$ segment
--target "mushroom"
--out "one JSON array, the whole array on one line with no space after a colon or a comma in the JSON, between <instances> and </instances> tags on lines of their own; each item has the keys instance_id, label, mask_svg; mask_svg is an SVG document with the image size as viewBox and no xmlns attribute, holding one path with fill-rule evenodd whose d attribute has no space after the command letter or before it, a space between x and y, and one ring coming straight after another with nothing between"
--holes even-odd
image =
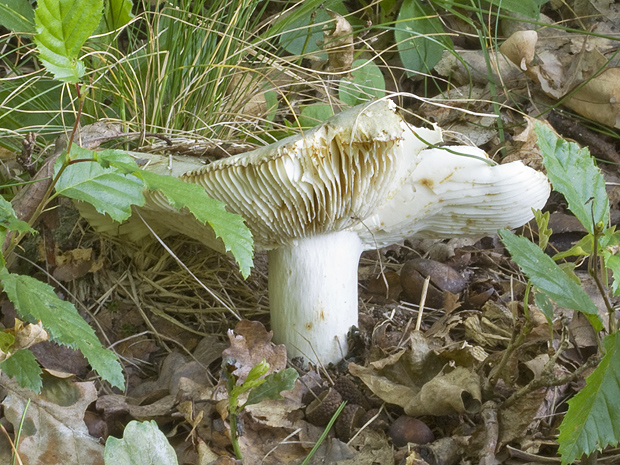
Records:
<instances>
[{"instance_id":1,"label":"mushroom","mask_svg":"<svg viewBox=\"0 0 620 465\"><path fill-rule=\"evenodd\" d=\"M520 226L533 217L532 209L543 208L550 191L546 177L519 162L490 166L483 151L473 147L452 147L448 149L427 149L428 145L441 142L440 129L415 128L403 122L391 100L380 100L344 111L311 130L254 151L223 159L180 175L183 180L203 186L209 195L224 202L228 208L244 217L253 234L256 250L268 250L271 323L275 342L286 344L289 356L325 364L341 360L347 354L347 332L358 323L358 262L362 252L395 243L412 236L443 238L464 235L494 234L499 228ZM199 239L211 247L222 250L209 227L196 222L188 213L175 212L161 195L154 193L140 210L146 219L160 231L168 229Z\"/></svg>"}]
</instances>

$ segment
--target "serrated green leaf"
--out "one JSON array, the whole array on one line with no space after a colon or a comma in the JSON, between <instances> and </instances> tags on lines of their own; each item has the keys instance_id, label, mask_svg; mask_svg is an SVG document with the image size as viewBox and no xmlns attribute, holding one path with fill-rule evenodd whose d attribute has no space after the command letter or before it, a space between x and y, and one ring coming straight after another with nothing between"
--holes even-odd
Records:
<instances>
[{"instance_id":1,"label":"serrated green leaf","mask_svg":"<svg viewBox=\"0 0 620 465\"><path fill-rule=\"evenodd\" d=\"M547 170L547 175L555 190L563 194L568 202L569 209L579 220L590 234L594 234L594 225L600 222L606 227L609 220L609 201L605 187L605 181L600 170L596 166L587 148L580 148L576 143L568 142L556 136L551 129L541 123L535 122L535 129L538 139L537 143L543 155L543 162Z\"/></svg>"},{"instance_id":2,"label":"serrated green leaf","mask_svg":"<svg viewBox=\"0 0 620 465\"><path fill-rule=\"evenodd\" d=\"M208 223L213 229L217 237L221 238L224 243L226 250L232 253L244 277L248 276L253 265L253 242L251 233L241 216L227 211L223 203L208 196L204 188L196 184L185 183L177 178L141 170L140 174L147 188L152 191L160 190L174 208L180 209L186 207L197 219L204 224Z\"/></svg>"},{"instance_id":3,"label":"serrated green leaf","mask_svg":"<svg viewBox=\"0 0 620 465\"><path fill-rule=\"evenodd\" d=\"M141 422L133 421L129 422L124 431L123 438L118 439L110 435L106 442L104 454L104 461L105 465L177 465L178 463L176 454L166 437L159 429L156 422L152 420L147 422Z\"/></svg>"},{"instance_id":4,"label":"serrated green leaf","mask_svg":"<svg viewBox=\"0 0 620 465\"><path fill-rule=\"evenodd\" d=\"M125 385L121 367L114 353L108 350L104 349L91 326L81 317L74 306L70 303L62 300L57 296L52 287L32 277L10 273L3 269L0 273L0 281L9 299L14 304L19 315L31 322L40 321L55 342L79 349L87 359L94 370L98 372L100 376L114 386L121 388Z\"/></svg>"},{"instance_id":5,"label":"serrated green leaf","mask_svg":"<svg viewBox=\"0 0 620 465\"><path fill-rule=\"evenodd\" d=\"M40 56L40 60L49 71L53 73L56 79L68 83L77 83L85 72L85 66L78 58L84 43L93 32L99 23L102 14L103 0L39 0L35 12L35 21L37 33L34 37Z\"/></svg>"},{"instance_id":6,"label":"serrated green leaf","mask_svg":"<svg viewBox=\"0 0 620 465\"><path fill-rule=\"evenodd\" d=\"M25 349L17 351L5 360L0 363L0 370L10 377L14 378L21 387L30 389L34 392L39 393L42 386L41 369L33 354L30 350Z\"/></svg>"},{"instance_id":7,"label":"serrated green leaf","mask_svg":"<svg viewBox=\"0 0 620 465\"><path fill-rule=\"evenodd\" d=\"M130 156L127 152L120 150L103 150L94 153L94 158L105 168L113 167L119 169L125 174L135 174L140 171L140 169L134 158Z\"/></svg>"},{"instance_id":8,"label":"serrated green leaf","mask_svg":"<svg viewBox=\"0 0 620 465\"><path fill-rule=\"evenodd\" d=\"M560 433L558 438L559 452L562 457L562 464L568 464L584 455L588 455L597 450L601 450L609 445L616 445L620 439L620 405L618 401L620 397L620 336L617 332L606 336L603 342L605 354L599 365L586 380L586 385L578 394L568 401L569 408L560 427Z\"/></svg>"},{"instance_id":9,"label":"serrated green leaf","mask_svg":"<svg viewBox=\"0 0 620 465\"><path fill-rule=\"evenodd\" d=\"M441 58L444 50L451 45L444 32L442 24L434 11L419 0L405 0L401 7L395 27L394 35L401 60L409 76L430 73Z\"/></svg>"},{"instance_id":10,"label":"serrated green leaf","mask_svg":"<svg viewBox=\"0 0 620 465\"><path fill-rule=\"evenodd\" d=\"M346 104L353 106L372 100L379 99L385 95L385 81L382 72L372 60L361 60L355 60L352 65L351 78L343 78L340 83L339 90L339 98Z\"/></svg>"},{"instance_id":11,"label":"serrated green leaf","mask_svg":"<svg viewBox=\"0 0 620 465\"><path fill-rule=\"evenodd\" d=\"M522 271L537 289L544 293L559 305L570 309L584 313L596 331L603 329L602 321L599 316L597 307L579 285L572 281L558 265L537 246L524 237L518 236L506 230L501 230L499 234L506 247Z\"/></svg>"},{"instance_id":12,"label":"serrated green leaf","mask_svg":"<svg viewBox=\"0 0 620 465\"><path fill-rule=\"evenodd\" d=\"M126 175L114 168L105 169L99 163L87 161L72 164L67 167L60 177L56 185L56 193L73 199L87 202L93 205L99 213L107 214L115 221L122 222L131 216L131 205L143 206L145 202L143 191L144 184L140 179L132 175ZM94 155L92 151L73 145L71 156L76 155L83 159L93 159ZM61 159L55 169L55 173L60 169Z\"/></svg>"},{"instance_id":13,"label":"serrated green leaf","mask_svg":"<svg viewBox=\"0 0 620 465\"><path fill-rule=\"evenodd\" d=\"M1 25L10 30L19 33L32 33L36 32L34 18L34 9L28 0L0 0L0 25Z\"/></svg>"},{"instance_id":14,"label":"serrated green leaf","mask_svg":"<svg viewBox=\"0 0 620 465\"><path fill-rule=\"evenodd\" d=\"M103 17L102 21L105 25L105 30L101 31L105 33L119 29L129 23L134 17L132 13L132 8L133 4L131 0L108 0L105 5Z\"/></svg>"},{"instance_id":15,"label":"serrated green leaf","mask_svg":"<svg viewBox=\"0 0 620 465\"><path fill-rule=\"evenodd\" d=\"M264 400L269 399L275 400L281 398L280 392L292 389L298 376L298 372L292 368L288 368L271 374L264 378L265 382L250 391L247 402L246 401L245 406L256 404Z\"/></svg>"}]
</instances>

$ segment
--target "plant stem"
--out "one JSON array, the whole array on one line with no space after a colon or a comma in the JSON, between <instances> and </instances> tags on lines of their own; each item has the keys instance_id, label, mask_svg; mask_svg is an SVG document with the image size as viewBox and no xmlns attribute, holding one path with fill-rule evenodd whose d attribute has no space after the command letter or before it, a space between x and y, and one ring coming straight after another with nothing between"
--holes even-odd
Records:
<instances>
[{"instance_id":1,"label":"plant stem","mask_svg":"<svg viewBox=\"0 0 620 465\"><path fill-rule=\"evenodd\" d=\"M234 451L237 459L242 460L243 458L241 450L239 446L238 438L237 421L237 412L229 411L229 420L231 436L231 440Z\"/></svg>"}]
</instances>

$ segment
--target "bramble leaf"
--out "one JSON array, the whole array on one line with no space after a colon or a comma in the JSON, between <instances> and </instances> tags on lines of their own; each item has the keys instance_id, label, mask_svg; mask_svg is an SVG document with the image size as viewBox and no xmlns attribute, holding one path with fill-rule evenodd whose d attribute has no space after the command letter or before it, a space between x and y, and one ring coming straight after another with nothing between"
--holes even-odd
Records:
<instances>
[{"instance_id":1,"label":"bramble leaf","mask_svg":"<svg viewBox=\"0 0 620 465\"><path fill-rule=\"evenodd\" d=\"M562 457L562 464L570 464L583 455L588 455L597 450L601 450L609 445L616 445L620 440L620 406L618 402L620 395L620 334L616 332L606 336L602 343L606 353L598 366L586 380L586 385L578 394L568 401L569 408L560 427L560 433L558 438L559 452Z\"/></svg>"},{"instance_id":2,"label":"bramble leaf","mask_svg":"<svg viewBox=\"0 0 620 465\"><path fill-rule=\"evenodd\" d=\"M75 163L68 166L60 177L56 185L56 193L73 199L87 202L93 205L99 213L108 214L114 220L120 222L125 220L131 216L131 209L132 205L142 206L145 202L142 181L133 175L126 175L114 168L104 168L93 160ZM71 152L72 158L91 159L95 158L92 151L73 145ZM56 166L55 172L59 171L62 160Z\"/></svg>"},{"instance_id":3,"label":"bramble leaf","mask_svg":"<svg viewBox=\"0 0 620 465\"><path fill-rule=\"evenodd\" d=\"M253 265L253 242L251 233L241 216L227 211L223 203L208 196L204 188L197 184L186 183L175 177L162 175L146 171L140 171L139 175L144 181L147 188L152 191L159 190L173 207L179 209L186 207L200 222L209 224L215 233L224 243L226 250L233 254L243 276L247 278Z\"/></svg>"},{"instance_id":4,"label":"bramble leaf","mask_svg":"<svg viewBox=\"0 0 620 465\"><path fill-rule=\"evenodd\" d=\"M48 70L53 73L56 79L68 83L77 83L85 72L85 66L78 58L84 43L93 32L99 23L102 14L103 0L39 0L35 12L35 21L37 33L34 37L39 53L40 60Z\"/></svg>"},{"instance_id":5,"label":"bramble leaf","mask_svg":"<svg viewBox=\"0 0 620 465\"><path fill-rule=\"evenodd\" d=\"M547 170L547 175L555 190L563 194L568 202L569 209L579 220L590 234L594 234L594 225L600 222L606 227L609 220L609 201L605 187L605 181L599 169L596 165L587 148L580 148L576 143L568 142L556 136L551 129L541 123L536 122L535 129L538 139L537 143L543 155L543 162Z\"/></svg>"},{"instance_id":6,"label":"bramble leaf","mask_svg":"<svg viewBox=\"0 0 620 465\"><path fill-rule=\"evenodd\" d=\"M16 352L0 363L0 370L10 377L14 378L21 387L29 389L36 393L40 392L42 385L42 381L41 377L42 371L33 353L29 350L23 349Z\"/></svg>"},{"instance_id":7,"label":"bramble leaf","mask_svg":"<svg viewBox=\"0 0 620 465\"><path fill-rule=\"evenodd\" d=\"M603 326L596 306L578 284L571 280L559 266L536 245L523 236L517 236L508 230L501 230L499 234L506 247L522 271L537 289L545 294L559 305L585 314L596 331L601 330Z\"/></svg>"},{"instance_id":8,"label":"bramble leaf","mask_svg":"<svg viewBox=\"0 0 620 465\"><path fill-rule=\"evenodd\" d=\"M0 281L9 299L14 304L17 311L23 318L32 321L40 321L51 337L56 342L71 347L79 349L89 362L93 369L97 371L102 378L108 381L114 386L121 388L125 385L121 367L114 352L104 349L91 326L81 317L74 306L69 302L61 300L56 294L51 286L32 277L10 273L4 269L0 273Z\"/></svg>"}]
</instances>

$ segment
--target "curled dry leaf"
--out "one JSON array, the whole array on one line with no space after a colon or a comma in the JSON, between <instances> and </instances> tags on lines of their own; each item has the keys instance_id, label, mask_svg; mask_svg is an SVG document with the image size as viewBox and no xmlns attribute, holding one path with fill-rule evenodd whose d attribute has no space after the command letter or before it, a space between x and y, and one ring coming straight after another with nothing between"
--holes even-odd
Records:
<instances>
[{"instance_id":1,"label":"curled dry leaf","mask_svg":"<svg viewBox=\"0 0 620 465\"><path fill-rule=\"evenodd\" d=\"M350 71L353 61L354 48L353 41L353 30L349 22L341 15L333 11L328 9L327 12L334 21L333 29L324 33L324 50L328 52L328 66L330 71L340 73Z\"/></svg>"}]
</instances>

